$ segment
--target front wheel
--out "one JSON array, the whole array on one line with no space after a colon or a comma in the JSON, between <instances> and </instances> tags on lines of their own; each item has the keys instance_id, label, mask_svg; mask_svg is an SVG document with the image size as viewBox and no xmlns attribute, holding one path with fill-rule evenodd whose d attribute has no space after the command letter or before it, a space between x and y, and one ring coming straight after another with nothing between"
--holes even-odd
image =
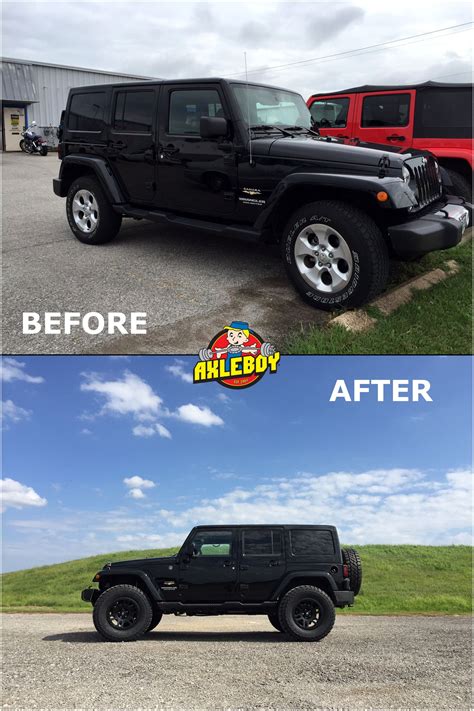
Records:
<instances>
[{"instance_id":1,"label":"front wheel","mask_svg":"<svg viewBox=\"0 0 474 711\"><path fill-rule=\"evenodd\" d=\"M146 632L149 632L156 628L159 623L160 623L163 616L162 612L157 608L155 607L152 612L152 618L149 626Z\"/></svg>"},{"instance_id":2,"label":"front wheel","mask_svg":"<svg viewBox=\"0 0 474 711\"><path fill-rule=\"evenodd\" d=\"M112 240L119 231L122 217L114 211L97 179L87 176L76 178L70 186L66 201L66 209L69 226L78 240L86 244L95 245L103 244Z\"/></svg>"},{"instance_id":3,"label":"front wheel","mask_svg":"<svg viewBox=\"0 0 474 711\"><path fill-rule=\"evenodd\" d=\"M25 140L23 139L21 139L19 145L22 152L26 152L25 144Z\"/></svg>"},{"instance_id":4,"label":"front wheel","mask_svg":"<svg viewBox=\"0 0 474 711\"><path fill-rule=\"evenodd\" d=\"M42 145L40 148L40 155L42 156L46 156L48 153L48 146L46 145Z\"/></svg>"},{"instance_id":5,"label":"front wheel","mask_svg":"<svg viewBox=\"0 0 474 711\"><path fill-rule=\"evenodd\" d=\"M466 201L471 202L473 198L472 189L471 185L467 179L457 171L451 169L447 169L448 173L453 185L455 195L463 197Z\"/></svg>"},{"instance_id":6,"label":"front wheel","mask_svg":"<svg viewBox=\"0 0 474 711\"><path fill-rule=\"evenodd\" d=\"M97 600L93 609L93 622L98 633L106 640L110 642L118 642L135 641L149 630L153 619L151 603L145 593L134 585L121 584L110 588L101 594Z\"/></svg>"},{"instance_id":7,"label":"front wheel","mask_svg":"<svg viewBox=\"0 0 474 711\"><path fill-rule=\"evenodd\" d=\"M387 244L379 228L367 214L347 203L336 201L320 201L302 206L290 219L282 236L282 253L288 275L298 291L305 300L316 307L325 310L358 306L369 301L385 288L389 272L389 260Z\"/></svg>"},{"instance_id":8,"label":"front wheel","mask_svg":"<svg viewBox=\"0 0 474 711\"><path fill-rule=\"evenodd\" d=\"M300 585L287 592L280 602L278 611L279 621L284 632L300 641L312 642L322 640L332 629L335 622L335 610L333 602L323 590L311 585Z\"/></svg>"}]
</instances>

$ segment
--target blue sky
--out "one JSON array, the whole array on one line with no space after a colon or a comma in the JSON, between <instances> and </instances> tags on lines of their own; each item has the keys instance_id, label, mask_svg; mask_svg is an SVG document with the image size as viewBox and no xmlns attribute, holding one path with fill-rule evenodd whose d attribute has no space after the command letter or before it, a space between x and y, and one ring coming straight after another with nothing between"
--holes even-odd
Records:
<instances>
[{"instance_id":1,"label":"blue sky","mask_svg":"<svg viewBox=\"0 0 474 711\"><path fill-rule=\"evenodd\" d=\"M333 523L339 527L342 539L349 543L470 543L471 516L469 487L471 482L470 359L466 357L283 357L277 375L267 376L249 390L233 391L214 383L194 385L189 380L195 359L166 357L34 357L4 358L3 384L4 570L11 570L111 551L148 548L179 544L191 526L198 523L291 522ZM335 382L342 377L349 383L356 379L430 379L433 402L377 402L374 392L358 403L328 402Z\"/></svg>"}]
</instances>

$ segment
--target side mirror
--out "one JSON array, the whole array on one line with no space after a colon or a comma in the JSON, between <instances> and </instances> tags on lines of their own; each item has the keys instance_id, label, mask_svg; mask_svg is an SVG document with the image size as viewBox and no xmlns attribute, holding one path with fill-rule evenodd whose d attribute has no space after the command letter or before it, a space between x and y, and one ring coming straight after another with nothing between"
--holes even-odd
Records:
<instances>
[{"instance_id":1,"label":"side mirror","mask_svg":"<svg viewBox=\"0 0 474 711\"><path fill-rule=\"evenodd\" d=\"M228 132L228 124L227 119L220 117L201 116L200 121L200 134L202 138L214 138L226 136Z\"/></svg>"}]
</instances>

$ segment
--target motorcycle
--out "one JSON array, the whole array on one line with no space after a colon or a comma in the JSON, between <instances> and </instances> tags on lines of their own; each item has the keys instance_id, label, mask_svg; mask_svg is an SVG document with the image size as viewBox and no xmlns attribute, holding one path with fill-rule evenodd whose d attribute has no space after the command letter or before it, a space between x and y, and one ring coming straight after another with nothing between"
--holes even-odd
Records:
<instances>
[{"instance_id":1,"label":"motorcycle","mask_svg":"<svg viewBox=\"0 0 474 711\"><path fill-rule=\"evenodd\" d=\"M48 152L48 146L47 142L43 137L36 134L33 131L26 129L21 132L22 138L20 141L20 148L23 152L31 154L38 153L42 156L46 156Z\"/></svg>"}]
</instances>

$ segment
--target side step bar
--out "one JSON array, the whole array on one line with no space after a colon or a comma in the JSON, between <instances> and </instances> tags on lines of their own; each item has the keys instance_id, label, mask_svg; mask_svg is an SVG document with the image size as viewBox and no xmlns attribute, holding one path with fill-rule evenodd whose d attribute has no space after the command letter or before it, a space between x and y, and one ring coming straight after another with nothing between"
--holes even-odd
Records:
<instances>
[{"instance_id":1,"label":"side step bar","mask_svg":"<svg viewBox=\"0 0 474 711\"><path fill-rule=\"evenodd\" d=\"M262 237L262 232L248 227L237 225L227 225L200 219L187 217L171 213L160 211L134 207L127 204L113 205L113 209L124 216L137 219L146 219L154 222L172 224L190 228L200 229L226 236L239 238L254 242L259 241Z\"/></svg>"}]
</instances>

